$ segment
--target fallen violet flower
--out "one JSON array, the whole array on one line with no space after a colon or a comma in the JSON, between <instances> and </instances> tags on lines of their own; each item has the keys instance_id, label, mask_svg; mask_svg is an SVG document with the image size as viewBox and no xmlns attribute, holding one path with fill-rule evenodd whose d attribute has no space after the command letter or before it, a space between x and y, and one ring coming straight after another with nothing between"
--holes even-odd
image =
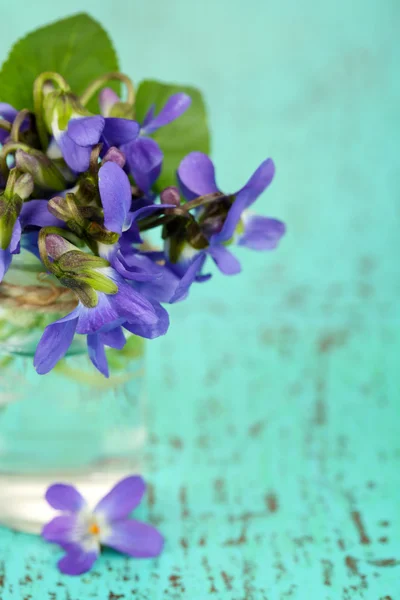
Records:
<instances>
[{"instance_id":1,"label":"fallen violet flower","mask_svg":"<svg viewBox=\"0 0 400 600\"><path fill-rule=\"evenodd\" d=\"M90 570L100 553L101 546L107 546L127 555L138 558L149 558L159 556L163 547L163 536L151 525L127 517L140 504L146 488L144 480L139 476L130 476L117 483L92 511L77 489L71 485L58 483L49 487L46 493L46 499L50 506L63 512L54 518L42 529L42 537L47 541L59 544L67 553L58 561L58 568L62 573L70 575L80 575Z\"/></svg>"}]
</instances>

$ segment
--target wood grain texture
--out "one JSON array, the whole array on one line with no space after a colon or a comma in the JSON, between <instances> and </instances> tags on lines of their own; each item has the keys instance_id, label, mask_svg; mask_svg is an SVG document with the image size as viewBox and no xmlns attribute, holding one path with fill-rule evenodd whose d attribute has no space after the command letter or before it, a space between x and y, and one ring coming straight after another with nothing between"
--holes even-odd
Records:
<instances>
[{"instance_id":1,"label":"wood grain texture","mask_svg":"<svg viewBox=\"0 0 400 600\"><path fill-rule=\"evenodd\" d=\"M259 204L260 212L288 221L288 237L274 256L239 252L245 273L239 278L215 277L215 282L194 288L189 302L171 308L171 330L167 337L149 344L148 370L149 432L146 467L149 491L137 517L155 523L166 536L165 552L155 561L133 561L106 551L90 574L74 579L59 576L54 566L61 552L37 539L2 530L0 538L0 600L270 600L396 600L400 595L400 450L399 395L400 383L399 254L400 198L398 41L399 3L395 1L318 3L314 0L282 3L232 0L164 3L134 3L93 3L93 14L108 26L122 54L122 65L136 78L151 76L200 85L208 100L220 186L237 190L268 152L277 162L277 178ZM17 0L5 11L10 18L20 4L21 26L27 28L46 17ZM147 24L135 29L135 48L148 48L132 67L132 22ZM64 14L65 8L46 2L51 17ZM76 0L69 1L71 12L82 7ZM9 43L5 30L0 47Z\"/></svg>"},{"instance_id":2,"label":"wood grain texture","mask_svg":"<svg viewBox=\"0 0 400 600\"><path fill-rule=\"evenodd\" d=\"M351 599L396 598L400 571L399 537L400 533L398 464L400 455L396 394L389 393L393 383L385 375L394 372L395 353L387 351L399 347L399 334L383 326L349 328L344 338L341 327L316 326L313 330L247 317L229 332L220 321L234 318L228 303L203 302L204 313L193 319L189 305L180 308L177 336L184 336L190 324L194 325L189 346L207 348L207 359L193 363L188 360L188 346L167 338L152 353L150 364L161 366L150 379L150 439L147 454L149 489L145 504L136 515L159 526L168 540L163 555L156 561L133 561L106 551L91 573L76 579L61 577L53 567L61 552L29 536L1 531L1 598L80 600L85 598L123 599L179 599L212 597L233 600L256 600L288 598ZM268 270L258 274L260 284L271 279ZM179 377L179 364L186 362L185 377ZM340 309L333 298L333 309Z\"/></svg>"}]
</instances>

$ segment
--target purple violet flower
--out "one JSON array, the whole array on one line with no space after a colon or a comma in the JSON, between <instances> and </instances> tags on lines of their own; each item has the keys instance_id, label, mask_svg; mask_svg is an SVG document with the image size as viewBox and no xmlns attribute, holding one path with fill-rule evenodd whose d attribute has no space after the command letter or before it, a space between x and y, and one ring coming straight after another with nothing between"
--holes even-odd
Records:
<instances>
[{"instance_id":1,"label":"purple violet flower","mask_svg":"<svg viewBox=\"0 0 400 600\"><path fill-rule=\"evenodd\" d=\"M93 146L102 141L103 146L102 151L103 155L111 146L119 146L135 139L139 133L139 125L133 120L117 118L105 118L100 115L90 116L82 116L76 114L69 120L67 130L53 129L54 138L48 149L47 153L50 158L59 158L60 152L69 168L78 173L86 171L89 167L91 153Z\"/></svg>"},{"instance_id":2,"label":"purple violet flower","mask_svg":"<svg viewBox=\"0 0 400 600\"><path fill-rule=\"evenodd\" d=\"M110 262L111 266L136 289L146 294L144 295L152 301L161 302L169 302L175 292L180 280L170 269L155 263L148 257L132 248L132 244L138 244L143 243L140 234L137 221L165 209L174 208L176 204L149 204L131 212L131 191L128 177L121 167L112 162L107 162L99 169L99 190L104 213L104 223L108 230L121 234L119 241L112 245L99 244L99 254Z\"/></svg>"},{"instance_id":3,"label":"purple violet flower","mask_svg":"<svg viewBox=\"0 0 400 600\"><path fill-rule=\"evenodd\" d=\"M69 133L69 127L71 123L76 123L87 118L82 115L74 111L65 129L60 128L57 115L53 120L51 131L53 136L47 149L47 156L53 160L63 158L70 169L74 172L78 173L86 171L89 167L91 150L93 145L97 143L104 127L104 120L99 116L89 117L91 120L91 128L86 130L85 143L90 139L91 144L78 144ZM80 128L78 124L78 131L83 138L82 130L84 126L83 124Z\"/></svg>"},{"instance_id":4,"label":"purple violet flower","mask_svg":"<svg viewBox=\"0 0 400 600\"><path fill-rule=\"evenodd\" d=\"M181 280L166 264L158 264L155 260L151 258L152 254L160 255L161 262L165 262L163 253L154 253L150 252L148 256L145 253L134 250L129 250L120 249L111 262L115 269L126 279L130 281L132 287L153 302L162 302L169 303L174 296Z\"/></svg>"},{"instance_id":5,"label":"purple violet flower","mask_svg":"<svg viewBox=\"0 0 400 600\"><path fill-rule=\"evenodd\" d=\"M105 118L99 115L70 119L67 132L70 139L80 147L86 148L90 151L95 144L102 142L103 146L102 152L104 153L112 146L118 147L123 145L136 139L139 134L140 125L135 121L128 119L109 117Z\"/></svg>"},{"instance_id":6,"label":"purple violet flower","mask_svg":"<svg viewBox=\"0 0 400 600\"><path fill-rule=\"evenodd\" d=\"M58 568L62 573L70 575L80 575L90 570L100 553L101 546L107 546L135 558L149 558L156 557L161 553L164 541L162 535L151 525L129 518L130 513L140 504L146 488L145 483L140 476L130 476L117 483L92 511L77 489L70 485L58 483L50 486L46 493L46 500L54 509L62 511L61 515L55 517L43 528L42 536L46 541L58 544L67 552L58 562Z\"/></svg>"},{"instance_id":7,"label":"purple violet flower","mask_svg":"<svg viewBox=\"0 0 400 600\"><path fill-rule=\"evenodd\" d=\"M168 331L169 321L168 313L158 302L149 300L127 283L113 267L93 267L91 271L93 277L99 276L102 280L107 282L110 292L96 290L97 304L92 307L85 306L80 300L75 309L69 314L47 326L38 344L34 359L35 370L40 374L45 374L51 370L60 359L64 357L72 343L75 333L87 335L87 340L90 358L95 367L108 378L108 370L104 347L121 348L124 344L121 326L131 333L150 339L163 335ZM46 236L46 247L50 258L55 261L78 249L56 233ZM69 285L76 289L79 276L76 281L72 279Z\"/></svg>"},{"instance_id":8,"label":"purple violet flower","mask_svg":"<svg viewBox=\"0 0 400 600\"><path fill-rule=\"evenodd\" d=\"M171 96L159 113L155 116L155 109L154 105L150 107L141 125L140 134L136 139L121 143L121 150L125 153L129 170L133 176L136 183L143 192L148 193L161 172L163 154L157 142L147 136L177 119L188 109L191 103L191 97L184 93L178 93ZM100 93L100 106L104 115L109 114L114 104L121 100L113 90L106 88Z\"/></svg>"},{"instance_id":9,"label":"purple violet flower","mask_svg":"<svg viewBox=\"0 0 400 600\"><path fill-rule=\"evenodd\" d=\"M244 187L232 194L222 196L220 200L231 203L221 219L214 219L211 229L203 229L210 245L204 250L198 251L187 245L182 252L179 262L174 264L169 263L169 267L181 277L181 281L172 300L173 302L183 298L193 282L208 277L201 274L207 255L211 256L218 268L223 274L230 275L239 273L241 269L239 262L228 249L227 245L232 242L238 245L258 250L269 250L274 249L285 232L285 225L280 221L271 218L253 215L247 210L271 183L275 170L274 163L270 158L261 163ZM200 152L191 152L181 162L178 169L178 179L182 192L187 200L214 193L221 193L216 183L214 165L208 156ZM168 255L168 243L165 251Z\"/></svg>"},{"instance_id":10,"label":"purple violet flower","mask_svg":"<svg viewBox=\"0 0 400 600\"><path fill-rule=\"evenodd\" d=\"M121 166L112 161L107 161L100 167L98 175L99 189L104 215L104 224L107 229L120 235L126 233L125 239L121 239L121 244L125 241L139 244L143 242L136 222L159 211L169 208L174 208L175 205L162 203L156 204L146 200L143 204L139 201L138 203L140 207L132 210L132 200L131 185L128 177ZM108 249L108 255L104 257L108 259L111 253L116 249L116 245L114 248Z\"/></svg>"}]
</instances>

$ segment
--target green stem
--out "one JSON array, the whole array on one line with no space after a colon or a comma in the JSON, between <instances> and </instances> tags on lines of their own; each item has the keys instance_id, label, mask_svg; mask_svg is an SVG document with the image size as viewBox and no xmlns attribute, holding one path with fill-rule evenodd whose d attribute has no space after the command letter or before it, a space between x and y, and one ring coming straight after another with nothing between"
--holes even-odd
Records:
<instances>
[{"instance_id":1,"label":"green stem","mask_svg":"<svg viewBox=\"0 0 400 600\"><path fill-rule=\"evenodd\" d=\"M2 129L10 132L12 127L11 123L3 119L0 119L0 129Z\"/></svg>"},{"instance_id":2,"label":"green stem","mask_svg":"<svg viewBox=\"0 0 400 600\"><path fill-rule=\"evenodd\" d=\"M224 198L228 197L220 192L216 192L199 197L181 204L179 208L187 212L195 208L209 204L215 201L219 201Z\"/></svg>"},{"instance_id":3,"label":"green stem","mask_svg":"<svg viewBox=\"0 0 400 600\"><path fill-rule=\"evenodd\" d=\"M175 215L163 215L160 217L154 217L152 216L138 221L139 228L140 232L149 230L164 224L171 220Z\"/></svg>"},{"instance_id":4,"label":"green stem","mask_svg":"<svg viewBox=\"0 0 400 600\"><path fill-rule=\"evenodd\" d=\"M169 214L160 216L158 215L152 215L138 221L140 231L144 231L163 225L174 217L179 216L188 216L189 211L195 208L209 204L228 197L218 191L216 193L209 194L199 197L180 205L174 209L169 209Z\"/></svg>"},{"instance_id":5,"label":"green stem","mask_svg":"<svg viewBox=\"0 0 400 600\"><path fill-rule=\"evenodd\" d=\"M12 125L10 137L15 142L19 142L19 135L21 126L26 118L30 113L29 109L24 109L19 112L14 121Z\"/></svg>"},{"instance_id":6,"label":"green stem","mask_svg":"<svg viewBox=\"0 0 400 600\"><path fill-rule=\"evenodd\" d=\"M133 84L131 80L125 75L121 73L117 72L113 72L104 75L94 80L86 89L80 97L80 101L83 106L86 106L95 93L105 86L108 82L113 81L120 81L124 83L127 90L127 103L133 106L135 99L135 93Z\"/></svg>"},{"instance_id":7,"label":"green stem","mask_svg":"<svg viewBox=\"0 0 400 600\"><path fill-rule=\"evenodd\" d=\"M7 163L7 157L9 153L15 152L19 149L23 150L29 153L31 149L28 145L23 143L17 142L11 142L4 145L0 152L0 168L1 172L6 179L8 177L9 169Z\"/></svg>"},{"instance_id":8,"label":"green stem","mask_svg":"<svg viewBox=\"0 0 400 600\"><path fill-rule=\"evenodd\" d=\"M91 152L89 169L95 178L96 177L98 173L100 165L99 166L99 161L100 153L103 145L104 144L100 143L94 146Z\"/></svg>"},{"instance_id":9,"label":"green stem","mask_svg":"<svg viewBox=\"0 0 400 600\"><path fill-rule=\"evenodd\" d=\"M92 239L89 235L84 235L84 241L85 243L95 256L99 256L99 250L97 241Z\"/></svg>"}]
</instances>

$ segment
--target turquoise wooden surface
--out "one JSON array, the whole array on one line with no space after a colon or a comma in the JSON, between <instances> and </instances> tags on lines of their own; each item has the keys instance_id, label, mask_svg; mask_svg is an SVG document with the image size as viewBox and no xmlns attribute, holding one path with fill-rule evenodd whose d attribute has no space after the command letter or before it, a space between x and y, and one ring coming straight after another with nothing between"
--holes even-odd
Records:
<instances>
[{"instance_id":1,"label":"turquoise wooden surface","mask_svg":"<svg viewBox=\"0 0 400 600\"><path fill-rule=\"evenodd\" d=\"M148 358L149 420L151 435L148 451L150 492L138 515L157 524L168 539L163 555L156 561L134 561L106 552L92 572L78 579L61 577L53 566L60 553L37 538L0 530L0 596L2 600L171 599L203 600L348 599L394 600L400 596L400 539L399 312L399 238L400 162L398 149L400 92L398 35L400 14L399 0L340 0L336 2L249 0L86 2L84 6L109 29L121 56L122 68L137 80L147 76L200 85L207 98L214 138L213 151L221 187L235 190L267 154L273 156L277 165L277 179L259 204L259 211L288 221L288 235L277 254L259 255L241 252L244 272L240 278L220 278L193 291L189 302L171 309L172 325L168 337L150 344ZM78 0L29 3L1 1L2 31L0 51L3 56L14 39L39 24L84 8Z\"/></svg>"}]
</instances>

